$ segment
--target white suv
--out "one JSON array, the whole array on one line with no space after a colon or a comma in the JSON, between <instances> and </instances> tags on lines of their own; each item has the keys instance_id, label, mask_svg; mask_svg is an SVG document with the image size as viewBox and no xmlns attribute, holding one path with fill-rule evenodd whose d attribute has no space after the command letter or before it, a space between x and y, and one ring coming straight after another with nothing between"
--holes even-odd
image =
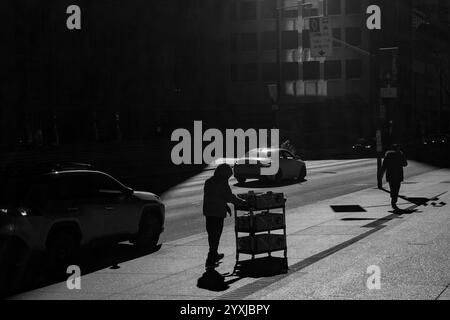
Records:
<instances>
[{"instance_id":1,"label":"white suv","mask_svg":"<svg viewBox=\"0 0 450 320\"><path fill-rule=\"evenodd\" d=\"M53 260L62 261L73 255L79 247L98 241L111 241L115 242L129 240L138 246L155 247L164 228L165 208L159 197L153 193L134 191L107 174L90 168L90 165L76 165L61 165L56 168L37 175L27 175L19 179L12 179L11 183L3 184L5 190L0 190L0 261L10 259L8 247L21 246L32 252L39 251L46 251Z\"/></svg>"}]
</instances>

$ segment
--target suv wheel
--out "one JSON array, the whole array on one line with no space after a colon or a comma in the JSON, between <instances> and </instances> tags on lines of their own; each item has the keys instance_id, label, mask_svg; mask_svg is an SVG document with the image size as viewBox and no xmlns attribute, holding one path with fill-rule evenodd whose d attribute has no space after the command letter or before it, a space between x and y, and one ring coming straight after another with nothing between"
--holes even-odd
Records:
<instances>
[{"instance_id":1,"label":"suv wheel","mask_svg":"<svg viewBox=\"0 0 450 320\"><path fill-rule=\"evenodd\" d=\"M304 165L301 169L298 177L298 181L304 181L306 176L306 168Z\"/></svg>"},{"instance_id":2,"label":"suv wheel","mask_svg":"<svg viewBox=\"0 0 450 320\"><path fill-rule=\"evenodd\" d=\"M137 236L135 240L135 244L139 247L144 248L153 248L157 246L159 239L161 231L161 223L159 218L154 214L147 214L142 216L140 223L139 230Z\"/></svg>"},{"instance_id":3,"label":"suv wheel","mask_svg":"<svg viewBox=\"0 0 450 320\"><path fill-rule=\"evenodd\" d=\"M51 266L55 266L58 267L63 265L68 264L74 259L79 248L79 242L77 238L74 233L67 229L63 229L55 232L49 240L47 247Z\"/></svg>"}]
</instances>

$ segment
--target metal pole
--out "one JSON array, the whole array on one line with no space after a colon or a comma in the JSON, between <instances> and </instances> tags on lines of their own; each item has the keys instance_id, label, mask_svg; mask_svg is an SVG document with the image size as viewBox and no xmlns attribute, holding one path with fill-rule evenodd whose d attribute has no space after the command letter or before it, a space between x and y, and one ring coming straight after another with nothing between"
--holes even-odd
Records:
<instances>
[{"instance_id":1,"label":"metal pole","mask_svg":"<svg viewBox=\"0 0 450 320\"><path fill-rule=\"evenodd\" d=\"M282 53L282 13L284 1L282 0L278 0L277 7L277 21L276 25L277 39L277 61L278 71L277 94L277 108L278 110L275 111L277 114L280 107L281 94L282 90L282 57L281 59ZM277 128L278 127L278 123L276 123Z\"/></svg>"},{"instance_id":2,"label":"metal pole","mask_svg":"<svg viewBox=\"0 0 450 320\"><path fill-rule=\"evenodd\" d=\"M370 38L371 42L369 50L370 50L369 62L370 62L369 86L370 98L370 105L372 110L375 110L376 126L376 131L377 145L376 149L377 159L377 187L382 190L382 179L381 175L382 159L382 153L383 147L381 126L382 122L381 113L381 98L379 94L378 79L377 73L378 67L378 52L379 44L377 34L378 36L378 31L372 30Z\"/></svg>"}]
</instances>

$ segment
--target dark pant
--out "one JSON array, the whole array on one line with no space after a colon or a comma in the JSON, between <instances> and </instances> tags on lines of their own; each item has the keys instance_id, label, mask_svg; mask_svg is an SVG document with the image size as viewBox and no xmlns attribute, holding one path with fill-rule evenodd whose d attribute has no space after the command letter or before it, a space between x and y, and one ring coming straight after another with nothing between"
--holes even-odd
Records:
<instances>
[{"instance_id":1,"label":"dark pant","mask_svg":"<svg viewBox=\"0 0 450 320\"><path fill-rule=\"evenodd\" d=\"M398 197L401 184L401 181L389 181L390 192L391 198L391 204L395 206L398 200Z\"/></svg>"},{"instance_id":2,"label":"dark pant","mask_svg":"<svg viewBox=\"0 0 450 320\"><path fill-rule=\"evenodd\" d=\"M217 255L221 235L223 230L224 218L220 217L206 216L206 228L208 235L209 250L208 259L214 261Z\"/></svg>"}]
</instances>

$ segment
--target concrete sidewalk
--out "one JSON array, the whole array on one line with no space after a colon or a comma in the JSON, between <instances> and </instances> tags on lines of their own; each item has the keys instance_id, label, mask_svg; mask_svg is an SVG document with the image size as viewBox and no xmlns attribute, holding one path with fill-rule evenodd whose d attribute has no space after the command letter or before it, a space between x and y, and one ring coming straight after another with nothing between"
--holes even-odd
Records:
<instances>
[{"instance_id":1,"label":"concrete sidewalk","mask_svg":"<svg viewBox=\"0 0 450 320\"><path fill-rule=\"evenodd\" d=\"M230 288L220 293L197 288L197 281L204 271L204 263L208 249L206 233L202 233L164 244L158 252L120 264L119 268L105 269L81 277L82 290L68 290L64 282L12 297L18 299L411 299L450 299L450 215L450 170L442 169L411 178L402 185L401 194L410 198L400 200L399 207L417 210L408 214L398 215L391 213L389 193L373 188L301 207L288 209L287 217L289 273L266 278L238 278L228 275L225 280L230 282ZM217 271L223 274L232 273L235 262L235 240L233 227L224 229L220 249L226 256ZM366 286L367 268L373 264L381 269L381 289L369 290Z\"/></svg>"}]
</instances>

